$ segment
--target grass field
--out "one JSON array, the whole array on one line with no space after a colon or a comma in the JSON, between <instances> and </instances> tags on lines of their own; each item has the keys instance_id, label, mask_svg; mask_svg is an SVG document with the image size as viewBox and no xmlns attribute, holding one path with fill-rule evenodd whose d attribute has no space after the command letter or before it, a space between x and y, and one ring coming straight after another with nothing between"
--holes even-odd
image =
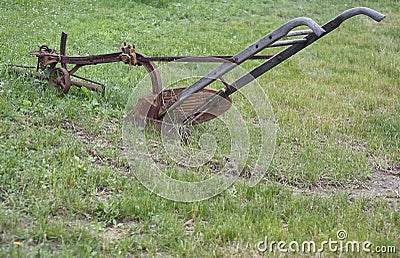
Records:
<instances>
[{"instance_id":1,"label":"grass field","mask_svg":"<svg viewBox=\"0 0 400 258\"><path fill-rule=\"evenodd\" d=\"M400 45L400 3L391 0L373 1L285 1L156 1L20 1L2 0L0 6L0 256L20 257L47 256L77 257L140 256L255 256L270 254L257 251L259 241L314 241L318 245L330 239L337 240L337 232L345 229L348 241L371 241L373 251L376 246L387 247L388 257L400 254ZM259 79L260 84L268 95L279 129L277 133L275 155L263 181L255 187L250 187L241 179L225 192L209 200L191 203L172 202L152 194L135 179L134 172L124 157L121 139L125 105L131 92L146 74L143 68L132 67L119 63L82 68L79 74L102 82L108 87L104 99L98 93L72 88L68 95L58 96L45 82L16 75L8 71L6 64L13 63L36 65L36 59L26 53L43 44L58 49L61 30L68 33L67 55L87 55L117 52L124 42L134 43L138 51L151 55L232 55L292 18L306 15L322 25L346 9L356 6L367 6L385 14L386 18L379 24L364 16L350 19L333 32ZM341 252L326 249L323 255L338 256ZM355 256L354 252L343 251L343 256ZM247 62L243 67L253 67L255 63ZM373 254L360 251L363 256ZM275 249L275 256L282 254ZM288 256L297 254L289 251Z\"/></svg>"}]
</instances>

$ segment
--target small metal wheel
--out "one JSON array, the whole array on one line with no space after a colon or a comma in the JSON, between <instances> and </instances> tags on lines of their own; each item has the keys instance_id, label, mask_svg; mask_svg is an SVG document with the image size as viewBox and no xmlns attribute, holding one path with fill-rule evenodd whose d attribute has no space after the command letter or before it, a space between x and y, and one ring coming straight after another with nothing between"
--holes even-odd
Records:
<instances>
[{"instance_id":1,"label":"small metal wheel","mask_svg":"<svg viewBox=\"0 0 400 258\"><path fill-rule=\"evenodd\" d=\"M59 95L68 93L69 90L72 84L69 73L67 69L60 67L62 68L55 68L50 72L49 77L49 81L50 87L56 89Z\"/></svg>"}]
</instances>

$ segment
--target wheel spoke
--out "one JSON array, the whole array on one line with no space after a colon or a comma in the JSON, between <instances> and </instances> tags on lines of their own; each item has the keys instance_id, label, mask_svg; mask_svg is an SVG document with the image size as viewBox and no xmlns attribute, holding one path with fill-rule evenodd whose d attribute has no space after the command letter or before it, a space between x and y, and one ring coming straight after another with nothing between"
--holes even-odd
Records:
<instances>
[{"instance_id":1,"label":"wheel spoke","mask_svg":"<svg viewBox=\"0 0 400 258\"><path fill-rule=\"evenodd\" d=\"M72 83L71 82L69 74L67 70L63 68L56 68L51 71L49 78L49 83L52 88L56 89L58 94L67 93Z\"/></svg>"}]
</instances>

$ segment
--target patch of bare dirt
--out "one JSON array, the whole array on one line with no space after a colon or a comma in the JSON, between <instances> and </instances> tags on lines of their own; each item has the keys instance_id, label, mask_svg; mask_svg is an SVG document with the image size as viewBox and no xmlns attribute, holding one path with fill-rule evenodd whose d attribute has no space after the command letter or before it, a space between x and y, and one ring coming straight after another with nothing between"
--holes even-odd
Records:
<instances>
[{"instance_id":1,"label":"patch of bare dirt","mask_svg":"<svg viewBox=\"0 0 400 258\"><path fill-rule=\"evenodd\" d=\"M369 180L363 181L358 181L354 182L352 191L350 195L354 197L361 197L361 196L373 198L375 197L379 197L387 199L390 201L400 201L400 164L397 165L384 170L376 170L371 176Z\"/></svg>"},{"instance_id":2,"label":"patch of bare dirt","mask_svg":"<svg viewBox=\"0 0 400 258\"><path fill-rule=\"evenodd\" d=\"M83 127L75 124L67 119L61 121L60 126L63 129L67 131L72 131L75 136L76 134L77 139L86 144L89 143L93 142L96 138L96 135L91 132L87 130Z\"/></svg>"},{"instance_id":3,"label":"patch of bare dirt","mask_svg":"<svg viewBox=\"0 0 400 258\"><path fill-rule=\"evenodd\" d=\"M107 227L103 232L99 233L99 236L103 238L104 240L108 241L112 242L111 241L123 239L125 237L129 235L129 230L119 227Z\"/></svg>"},{"instance_id":4,"label":"patch of bare dirt","mask_svg":"<svg viewBox=\"0 0 400 258\"><path fill-rule=\"evenodd\" d=\"M385 199L390 202L400 202L400 163L385 170L375 170L369 178L365 180L354 180L348 184L342 185L338 187L330 186L321 186L315 187L311 189L305 189L293 187L294 193L301 193L316 194L324 196L328 196L332 193L343 192L349 193L349 196L355 198L360 198L364 197L369 198L381 198Z\"/></svg>"}]
</instances>

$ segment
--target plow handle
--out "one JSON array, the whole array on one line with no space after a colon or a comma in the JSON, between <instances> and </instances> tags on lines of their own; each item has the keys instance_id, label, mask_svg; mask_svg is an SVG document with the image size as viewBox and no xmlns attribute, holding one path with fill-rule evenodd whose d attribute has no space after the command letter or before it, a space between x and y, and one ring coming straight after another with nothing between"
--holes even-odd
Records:
<instances>
[{"instance_id":1,"label":"plow handle","mask_svg":"<svg viewBox=\"0 0 400 258\"><path fill-rule=\"evenodd\" d=\"M372 9L365 7L357 7L346 10L335 18L334 19L338 24L339 25L344 21L354 16L363 14L371 18L377 22L379 22L385 18L385 15Z\"/></svg>"},{"instance_id":2,"label":"plow handle","mask_svg":"<svg viewBox=\"0 0 400 258\"><path fill-rule=\"evenodd\" d=\"M352 8L345 11L333 19L322 26L324 32L320 35L315 35L311 34L306 37L307 41L306 43L294 45L282 51L254 69L252 71L233 82L230 91L226 93L228 96L236 91L253 80L271 69L290 57L316 41L334 30L340 26L344 21L357 15L365 15L373 19L377 22L381 21L386 17L381 13L376 11L369 8L363 7L355 7L357 8Z\"/></svg>"},{"instance_id":3,"label":"plow handle","mask_svg":"<svg viewBox=\"0 0 400 258\"><path fill-rule=\"evenodd\" d=\"M297 27L302 26L308 26L314 33L318 37L325 33L325 30L313 20L311 18L303 17L298 17L287 22L249 46L246 49L234 56L235 63L240 64L246 60L251 56L256 54L280 39L284 37L292 30Z\"/></svg>"},{"instance_id":4,"label":"plow handle","mask_svg":"<svg viewBox=\"0 0 400 258\"><path fill-rule=\"evenodd\" d=\"M249 46L245 49L234 56L233 57L234 63L224 63L190 86L185 90L179 94L179 99L170 106L169 105L168 109L172 110L179 106L187 98L192 94L197 92L204 88L237 66L269 46L280 39L284 37L293 29L297 27L305 25L309 27L315 34L318 37L324 34L325 30L313 20L310 18L303 17L299 17L291 20L287 22ZM164 113L159 116L161 117L166 113Z\"/></svg>"}]
</instances>

